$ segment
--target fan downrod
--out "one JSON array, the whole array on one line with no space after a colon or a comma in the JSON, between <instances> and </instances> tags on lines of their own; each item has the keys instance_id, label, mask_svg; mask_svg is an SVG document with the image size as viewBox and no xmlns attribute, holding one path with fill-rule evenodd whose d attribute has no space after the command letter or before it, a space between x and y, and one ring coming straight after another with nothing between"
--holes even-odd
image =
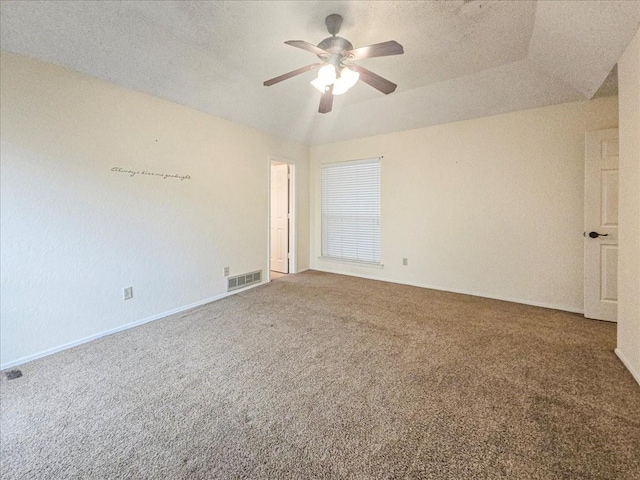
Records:
<instances>
[{"instance_id":1,"label":"fan downrod","mask_svg":"<svg viewBox=\"0 0 640 480\"><path fill-rule=\"evenodd\" d=\"M338 14L329 14L325 20L325 24L330 34L334 36L338 34L340 30L343 21L343 17Z\"/></svg>"}]
</instances>

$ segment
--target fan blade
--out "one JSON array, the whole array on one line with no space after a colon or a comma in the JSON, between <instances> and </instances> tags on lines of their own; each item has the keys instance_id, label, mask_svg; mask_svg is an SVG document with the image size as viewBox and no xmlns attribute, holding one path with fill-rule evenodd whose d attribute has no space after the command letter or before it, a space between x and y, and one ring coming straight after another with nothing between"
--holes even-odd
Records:
<instances>
[{"instance_id":1,"label":"fan blade","mask_svg":"<svg viewBox=\"0 0 640 480\"><path fill-rule=\"evenodd\" d=\"M300 40L290 40L283 43L314 53L319 56L328 57L330 54L326 51L314 45L304 41Z\"/></svg>"},{"instance_id":2,"label":"fan blade","mask_svg":"<svg viewBox=\"0 0 640 480\"><path fill-rule=\"evenodd\" d=\"M360 77L359 79L380 91L385 94L389 94L395 91L397 87L397 85L382 77L360 66L356 65L349 65L346 67L359 73Z\"/></svg>"},{"instance_id":3,"label":"fan blade","mask_svg":"<svg viewBox=\"0 0 640 480\"><path fill-rule=\"evenodd\" d=\"M262 83L265 86L270 86L303 73L313 70L317 68L322 64L317 63L316 64L312 64L284 74L266 81Z\"/></svg>"},{"instance_id":4,"label":"fan blade","mask_svg":"<svg viewBox=\"0 0 640 480\"><path fill-rule=\"evenodd\" d=\"M327 91L323 93L320 100L319 109L319 113L327 113L332 110L333 98L333 93L332 95L333 88L332 84Z\"/></svg>"},{"instance_id":5,"label":"fan blade","mask_svg":"<svg viewBox=\"0 0 640 480\"><path fill-rule=\"evenodd\" d=\"M344 54L347 59L358 60L368 58L404 54L403 46L392 39L391 41L376 44L357 48L349 51Z\"/></svg>"}]
</instances>

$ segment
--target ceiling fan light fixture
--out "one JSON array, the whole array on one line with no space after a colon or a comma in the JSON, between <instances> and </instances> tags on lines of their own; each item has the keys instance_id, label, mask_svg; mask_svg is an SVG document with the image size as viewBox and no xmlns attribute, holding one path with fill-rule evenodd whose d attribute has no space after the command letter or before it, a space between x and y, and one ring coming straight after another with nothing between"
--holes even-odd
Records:
<instances>
[{"instance_id":1,"label":"ceiling fan light fixture","mask_svg":"<svg viewBox=\"0 0 640 480\"><path fill-rule=\"evenodd\" d=\"M335 80L333 90L333 95L342 95L355 85L359 81L360 74L346 67L344 67L341 72L340 77Z\"/></svg>"},{"instance_id":2,"label":"ceiling fan light fixture","mask_svg":"<svg viewBox=\"0 0 640 480\"><path fill-rule=\"evenodd\" d=\"M327 63L327 64L321 67L318 72L318 79L322 81L326 85L330 85L334 83L336 79L337 75L335 66L331 63Z\"/></svg>"},{"instance_id":3,"label":"ceiling fan light fixture","mask_svg":"<svg viewBox=\"0 0 640 480\"><path fill-rule=\"evenodd\" d=\"M312 86L313 86L321 93L325 93L327 89L328 86L324 83L324 81L319 78L317 78L310 82Z\"/></svg>"},{"instance_id":4,"label":"ceiling fan light fixture","mask_svg":"<svg viewBox=\"0 0 640 480\"><path fill-rule=\"evenodd\" d=\"M336 81L336 69L334 65L330 63L327 63L319 69L317 78L311 82L310 82L316 89L322 93L326 92L328 87Z\"/></svg>"}]
</instances>

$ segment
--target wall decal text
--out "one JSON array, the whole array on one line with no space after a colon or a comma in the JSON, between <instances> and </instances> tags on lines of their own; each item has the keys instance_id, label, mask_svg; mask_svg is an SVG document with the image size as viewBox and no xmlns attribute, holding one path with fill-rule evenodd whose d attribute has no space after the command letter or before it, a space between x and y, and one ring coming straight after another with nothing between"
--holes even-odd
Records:
<instances>
[{"instance_id":1,"label":"wall decal text","mask_svg":"<svg viewBox=\"0 0 640 480\"><path fill-rule=\"evenodd\" d=\"M113 172L128 174L130 177L134 177L136 175L146 175L162 177L163 179L172 178L180 179L180 181L187 180L191 179L190 175L169 174L163 173L157 173L151 172L144 170L140 171L136 170L131 170L120 167L114 167L110 170Z\"/></svg>"}]
</instances>

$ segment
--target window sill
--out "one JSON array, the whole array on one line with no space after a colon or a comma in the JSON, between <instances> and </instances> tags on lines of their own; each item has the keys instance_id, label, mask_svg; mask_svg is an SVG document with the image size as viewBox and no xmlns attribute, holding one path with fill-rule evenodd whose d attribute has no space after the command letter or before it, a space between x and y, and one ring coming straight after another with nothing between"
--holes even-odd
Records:
<instances>
[{"instance_id":1,"label":"window sill","mask_svg":"<svg viewBox=\"0 0 640 480\"><path fill-rule=\"evenodd\" d=\"M329 262L343 263L360 266L380 269L384 268L384 265L380 263L376 263L354 260L333 257L319 256L318 259Z\"/></svg>"}]
</instances>

